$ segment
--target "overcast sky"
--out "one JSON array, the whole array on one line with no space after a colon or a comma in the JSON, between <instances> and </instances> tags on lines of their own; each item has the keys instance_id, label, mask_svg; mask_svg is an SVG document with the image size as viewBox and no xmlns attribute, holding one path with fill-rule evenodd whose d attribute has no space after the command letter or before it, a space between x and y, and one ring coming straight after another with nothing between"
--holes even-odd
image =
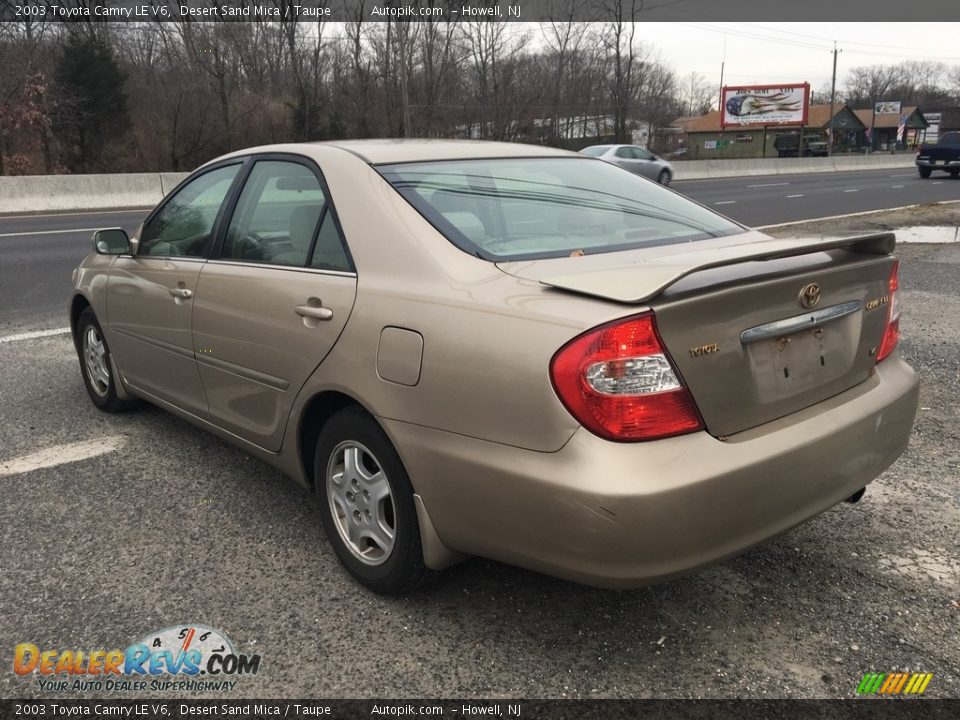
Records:
<instances>
[{"instance_id":1,"label":"overcast sky","mask_svg":"<svg viewBox=\"0 0 960 720\"><path fill-rule=\"evenodd\" d=\"M729 23L698 22L694 23L639 23L638 33L642 40L660 49L662 56L683 75L691 71L699 72L718 85L726 37L726 60L724 80L727 85L809 81L814 92L829 85L832 67L832 49L834 39L842 51L838 57L838 88L851 67L881 63L895 63L908 59L937 59L951 65L960 65L959 23ZM869 3L865 3L864 12L869 15Z\"/></svg>"}]
</instances>

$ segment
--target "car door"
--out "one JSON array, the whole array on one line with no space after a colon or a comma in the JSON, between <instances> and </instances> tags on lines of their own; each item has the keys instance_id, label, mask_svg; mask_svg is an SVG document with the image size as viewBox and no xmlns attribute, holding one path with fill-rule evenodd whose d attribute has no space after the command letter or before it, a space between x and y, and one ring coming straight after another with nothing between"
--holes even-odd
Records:
<instances>
[{"instance_id":1,"label":"car door","mask_svg":"<svg viewBox=\"0 0 960 720\"><path fill-rule=\"evenodd\" d=\"M627 146L618 146L614 152L614 163L627 170L634 172L638 172L638 164L635 158L634 148Z\"/></svg>"},{"instance_id":2,"label":"car door","mask_svg":"<svg viewBox=\"0 0 960 720\"><path fill-rule=\"evenodd\" d=\"M356 292L356 275L341 233L333 204L318 167L298 156L272 155L259 157L251 166L215 253L201 270L194 302L193 337L199 372L208 402L211 419L226 430L271 451L279 450L292 403L303 384L332 348L350 316Z\"/></svg>"},{"instance_id":3,"label":"car door","mask_svg":"<svg viewBox=\"0 0 960 720\"><path fill-rule=\"evenodd\" d=\"M205 416L207 407L195 359L191 328L191 317L198 278L208 253L229 192L239 173L242 162L234 162L205 170L182 185L147 219L141 229L136 255L119 256L111 268L107 289L107 320L111 333L111 344L125 381L154 398L166 401L199 416Z\"/></svg>"},{"instance_id":4,"label":"car door","mask_svg":"<svg viewBox=\"0 0 960 720\"><path fill-rule=\"evenodd\" d=\"M657 179L661 168L656 161L656 157L651 153L641 148L633 148L636 160L635 172L644 176L655 180Z\"/></svg>"}]
</instances>

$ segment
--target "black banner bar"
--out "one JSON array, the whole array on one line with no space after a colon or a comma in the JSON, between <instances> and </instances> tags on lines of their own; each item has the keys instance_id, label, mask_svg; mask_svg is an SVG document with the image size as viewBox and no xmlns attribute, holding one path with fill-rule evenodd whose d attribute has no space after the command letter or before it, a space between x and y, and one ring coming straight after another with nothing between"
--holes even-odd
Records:
<instances>
[{"instance_id":1,"label":"black banner bar","mask_svg":"<svg viewBox=\"0 0 960 720\"><path fill-rule=\"evenodd\" d=\"M778 22L808 21L819 18L833 22L942 21L960 21L960 3L940 0L872 0L868 3L838 3L833 0L808 0L802 3L771 0L580 0L0 0L0 22L25 21L69 22L161 22L190 20L204 22L241 21L322 21L345 22L425 21L442 22L475 21L620 21L661 22L665 21Z\"/></svg>"},{"instance_id":2,"label":"black banner bar","mask_svg":"<svg viewBox=\"0 0 960 720\"><path fill-rule=\"evenodd\" d=\"M268 699L164 700L0 700L0 718L123 718L129 720L184 720L200 718L231 718L237 720L288 718L296 720L378 718L464 718L468 720L483 718L538 720L687 720L846 720L954 720L960 716L960 700L890 699L862 700L544 700L493 699L485 700L272 700Z\"/></svg>"}]
</instances>

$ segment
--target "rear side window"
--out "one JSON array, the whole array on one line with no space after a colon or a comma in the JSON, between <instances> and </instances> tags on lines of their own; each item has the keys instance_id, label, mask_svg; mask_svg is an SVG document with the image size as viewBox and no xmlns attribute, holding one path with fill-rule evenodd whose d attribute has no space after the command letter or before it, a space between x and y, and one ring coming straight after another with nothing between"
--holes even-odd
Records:
<instances>
[{"instance_id":1,"label":"rear side window","mask_svg":"<svg viewBox=\"0 0 960 720\"><path fill-rule=\"evenodd\" d=\"M603 155L609 150L609 146L591 146L581 150L580 152L585 155L593 157L598 157Z\"/></svg>"},{"instance_id":2,"label":"rear side window","mask_svg":"<svg viewBox=\"0 0 960 720\"><path fill-rule=\"evenodd\" d=\"M349 270L349 262L330 210L328 201L317 177L310 168L295 162L263 160L255 164L246 180L228 229L221 254L223 259L302 267L310 266L326 269Z\"/></svg>"},{"instance_id":3,"label":"rear side window","mask_svg":"<svg viewBox=\"0 0 960 720\"><path fill-rule=\"evenodd\" d=\"M687 242L741 232L744 228L652 182L601 160L574 158L510 158L385 165L376 169L428 220L455 245L468 252L490 260L533 259L612 251L652 245Z\"/></svg>"}]
</instances>

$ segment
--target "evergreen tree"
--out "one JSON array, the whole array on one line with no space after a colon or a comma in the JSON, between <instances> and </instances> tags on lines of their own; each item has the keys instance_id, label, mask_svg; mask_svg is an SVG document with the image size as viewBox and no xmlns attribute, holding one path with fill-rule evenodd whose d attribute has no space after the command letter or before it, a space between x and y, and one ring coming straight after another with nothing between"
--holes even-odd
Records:
<instances>
[{"instance_id":1,"label":"evergreen tree","mask_svg":"<svg viewBox=\"0 0 960 720\"><path fill-rule=\"evenodd\" d=\"M110 47L100 38L70 34L57 63L55 76L59 90L59 102L55 125L63 162L72 172L89 172L105 168L106 164L102 157L104 147L126 131L129 125L125 88L126 74L120 67Z\"/></svg>"}]
</instances>

